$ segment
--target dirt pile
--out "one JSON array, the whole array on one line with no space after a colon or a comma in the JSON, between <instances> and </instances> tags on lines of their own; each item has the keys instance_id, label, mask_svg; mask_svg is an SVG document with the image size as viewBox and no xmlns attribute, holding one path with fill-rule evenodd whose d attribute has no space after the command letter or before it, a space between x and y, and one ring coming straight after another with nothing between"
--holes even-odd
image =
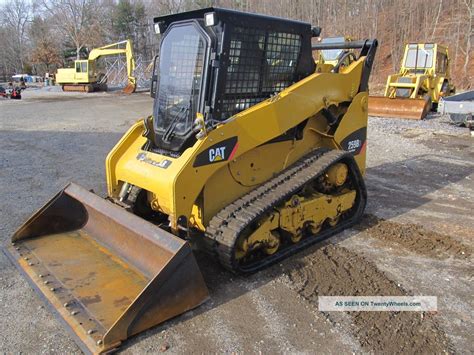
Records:
<instances>
[{"instance_id":1,"label":"dirt pile","mask_svg":"<svg viewBox=\"0 0 474 355\"><path fill-rule=\"evenodd\" d=\"M317 307L318 301L318 296L330 296L334 295L349 296L369 296L373 295L394 296L408 295L408 293L392 281L371 262L363 257L337 245L327 245L302 259L301 267L292 269L287 271L291 287L306 300ZM452 348L446 336L440 328L433 314L414 312L349 312L349 323L342 321L340 312L327 312L327 318L336 325L341 324L358 339L362 348L367 351L378 353L401 353L405 352L416 353L432 353L451 352Z\"/></svg>"},{"instance_id":2,"label":"dirt pile","mask_svg":"<svg viewBox=\"0 0 474 355\"><path fill-rule=\"evenodd\" d=\"M471 258L472 252L471 248L448 235L443 234L430 231L417 224L402 224L382 219L372 215L365 215L361 224L357 225L357 229L364 231L374 238L383 242L394 243L412 252L432 258L441 259L445 259L451 257L459 259L467 259Z\"/></svg>"}]
</instances>

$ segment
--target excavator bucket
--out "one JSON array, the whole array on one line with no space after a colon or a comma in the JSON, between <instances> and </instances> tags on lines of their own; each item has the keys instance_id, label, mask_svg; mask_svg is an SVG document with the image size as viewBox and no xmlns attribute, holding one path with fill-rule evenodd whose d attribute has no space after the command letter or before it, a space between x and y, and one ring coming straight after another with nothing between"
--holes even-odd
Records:
<instances>
[{"instance_id":1,"label":"excavator bucket","mask_svg":"<svg viewBox=\"0 0 474 355\"><path fill-rule=\"evenodd\" d=\"M31 282L34 287L49 303L72 332L82 349L87 353L104 353L118 347L121 342L131 336L198 306L208 298L208 291L189 244L173 235L74 184L70 184L36 213L13 235L11 245L6 246L7 254Z\"/></svg>"},{"instance_id":2,"label":"excavator bucket","mask_svg":"<svg viewBox=\"0 0 474 355\"><path fill-rule=\"evenodd\" d=\"M428 99L393 98L374 96L369 96L368 113L371 116L387 117L420 120L426 116L430 110L430 100Z\"/></svg>"},{"instance_id":3,"label":"excavator bucket","mask_svg":"<svg viewBox=\"0 0 474 355\"><path fill-rule=\"evenodd\" d=\"M134 93L136 89L136 84L129 82L130 83L126 86L124 88L122 91L123 93L130 94Z\"/></svg>"}]
</instances>

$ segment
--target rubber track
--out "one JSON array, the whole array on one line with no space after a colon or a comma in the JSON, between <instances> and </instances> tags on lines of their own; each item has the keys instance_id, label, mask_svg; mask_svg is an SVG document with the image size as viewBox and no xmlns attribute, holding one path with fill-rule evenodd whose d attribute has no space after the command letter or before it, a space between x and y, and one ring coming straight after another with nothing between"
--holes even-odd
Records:
<instances>
[{"instance_id":1,"label":"rubber track","mask_svg":"<svg viewBox=\"0 0 474 355\"><path fill-rule=\"evenodd\" d=\"M206 231L206 249L217 257L222 265L227 269L235 273L250 273L255 272L286 257L336 233L354 224L362 216L366 202L366 194L365 185L352 155L344 151L322 149L314 151L297 162L277 176L232 203L220 211L217 215L212 218ZM246 266L239 265L233 258L236 241L242 232L252 223L256 221L264 214L288 199L307 183L321 175L329 167L334 163L342 160L348 165L350 176L355 184L357 192L356 202L357 208L351 217L342 221L333 228L329 228L318 233L317 238L310 236L291 246L284 248L275 254L262 259L257 263Z\"/></svg>"}]
</instances>

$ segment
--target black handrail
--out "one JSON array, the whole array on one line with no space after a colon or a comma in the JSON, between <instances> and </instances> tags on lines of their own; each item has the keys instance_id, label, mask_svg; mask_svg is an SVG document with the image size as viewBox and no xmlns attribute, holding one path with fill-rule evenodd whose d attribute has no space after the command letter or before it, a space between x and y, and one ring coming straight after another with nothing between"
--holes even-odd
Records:
<instances>
[{"instance_id":1,"label":"black handrail","mask_svg":"<svg viewBox=\"0 0 474 355\"><path fill-rule=\"evenodd\" d=\"M335 43L322 43L312 44L312 50L321 50L342 49L360 49L366 47L372 47L372 46L376 40L360 40L358 41L351 41Z\"/></svg>"}]
</instances>

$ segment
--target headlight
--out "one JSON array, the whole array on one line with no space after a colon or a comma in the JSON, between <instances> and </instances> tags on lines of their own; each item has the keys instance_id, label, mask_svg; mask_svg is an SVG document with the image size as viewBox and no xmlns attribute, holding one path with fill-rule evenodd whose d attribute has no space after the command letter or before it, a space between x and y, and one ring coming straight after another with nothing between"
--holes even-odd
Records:
<instances>
[{"instance_id":1,"label":"headlight","mask_svg":"<svg viewBox=\"0 0 474 355\"><path fill-rule=\"evenodd\" d=\"M155 23L154 25L154 29L156 34L160 34L161 32L160 25L159 23Z\"/></svg>"},{"instance_id":2,"label":"headlight","mask_svg":"<svg viewBox=\"0 0 474 355\"><path fill-rule=\"evenodd\" d=\"M213 12L209 13L206 13L204 16L205 21L205 25L208 27L216 25L217 21L216 16L217 15Z\"/></svg>"}]
</instances>

